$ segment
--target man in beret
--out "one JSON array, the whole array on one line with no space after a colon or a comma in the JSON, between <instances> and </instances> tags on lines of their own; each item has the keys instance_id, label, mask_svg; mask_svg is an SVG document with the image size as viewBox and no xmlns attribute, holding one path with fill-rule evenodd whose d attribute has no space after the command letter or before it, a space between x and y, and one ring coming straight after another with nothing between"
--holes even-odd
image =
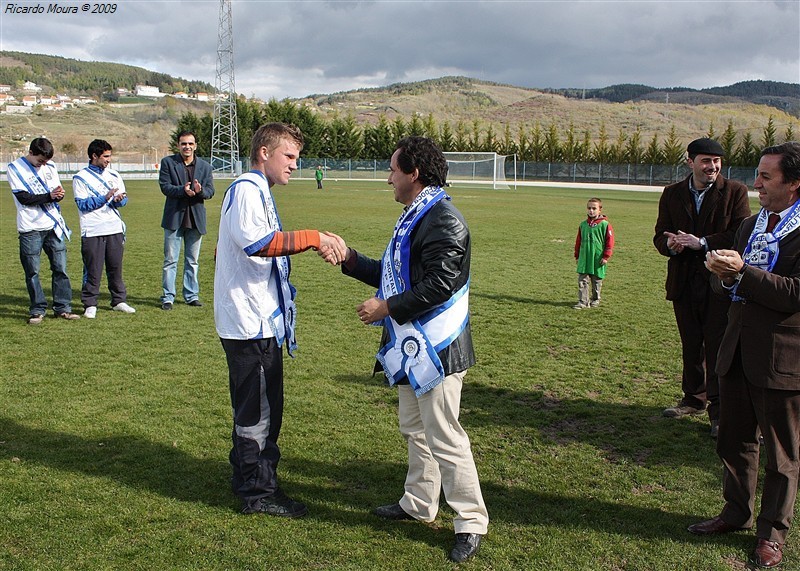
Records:
<instances>
[{"instance_id":1,"label":"man in beret","mask_svg":"<svg viewBox=\"0 0 800 571\"><path fill-rule=\"evenodd\" d=\"M735 233L742 221L751 214L746 185L726 179L721 175L723 147L710 137L691 141L687 148L689 176L682 181L665 187L661 197L653 242L658 252L668 258L666 288L666 298L672 302L682 346L682 396L675 405L664 410L664 416L674 418L702 413L708 408L712 437L717 437L719 416L719 384L715 369L718 350L725 330L730 299L712 291L709 283L710 273L704 265L705 255L712 250L732 248Z\"/></svg>"}]
</instances>

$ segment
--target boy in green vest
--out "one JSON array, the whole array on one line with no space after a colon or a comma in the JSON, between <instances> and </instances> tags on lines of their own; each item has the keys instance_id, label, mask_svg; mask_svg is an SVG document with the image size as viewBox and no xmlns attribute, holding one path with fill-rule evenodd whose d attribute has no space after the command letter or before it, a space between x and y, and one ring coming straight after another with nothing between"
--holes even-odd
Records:
<instances>
[{"instance_id":1,"label":"boy in green vest","mask_svg":"<svg viewBox=\"0 0 800 571\"><path fill-rule=\"evenodd\" d=\"M578 309L599 306L601 295L602 281L606 273L606 265L613 252L614 240L613 229L606 216L602 214L602 201L598 198L590 198L587 203L587 219L580 223L575 244L574 255L577 262L578 284L578 303L572 307Z\"/></svg>"}]
</instances>

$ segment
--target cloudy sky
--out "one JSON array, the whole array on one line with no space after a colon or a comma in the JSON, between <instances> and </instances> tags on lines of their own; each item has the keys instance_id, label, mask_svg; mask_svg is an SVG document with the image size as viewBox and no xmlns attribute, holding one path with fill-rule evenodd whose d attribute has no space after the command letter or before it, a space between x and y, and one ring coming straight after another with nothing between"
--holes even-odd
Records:
<instances>
[{"instance_id":1,"label":"cloudy sky","mask_svg":"<svg viewBox=\"0 0 800 571\"><path fill-rule=\"evenodd\" d=\"M458 75L526 87L600 87L621 83L637 83L660 87L711 87L756 79L800 83L800 2L796 0L619 0L615 1L583 0L540 1L414 0L329 1L315 0L232 0L233 15L236 91L247 96L281 99L453 75ZM114 14L16 14L8 8L40 4L46 9L52 0L0 2L0 49L131 64L181 77L215 83L220 0L118 0ZM59 0L59 6L90 6L79 1Z\"/></svg>"}]
</instances>

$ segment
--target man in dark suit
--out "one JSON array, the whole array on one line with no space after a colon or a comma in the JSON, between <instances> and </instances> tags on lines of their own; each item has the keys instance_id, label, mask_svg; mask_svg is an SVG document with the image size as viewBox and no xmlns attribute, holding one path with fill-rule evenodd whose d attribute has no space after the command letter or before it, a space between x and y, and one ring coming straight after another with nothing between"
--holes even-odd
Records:
<instances>
[{"instance_id":1,"label":"man in dark suit","mask_svg":"<svg viewBox=\"0 0 800 571\"><path fill-rule=\"evenodd\" d=\"M743 222L735 238L735 250L710 251L707 257L707 266L719 279L711 278L715 289L728 292L733 300L717 364L720 381L721 411L717 451L724 465L723 494L726 503L719 516L689 527L690 532L702 535L724 533L752 526L759 462L759 432L762 437L767 458L760 512L756 521L757 546L750 558L752 563L763 568L775 567L781 562L783 546L793 517L800 467L800 230L800 143L788 142L762 150L754 187L758 192L761 211Z\"/></svg>"},{"instance_id":2,"label":"man in dark suit","mask_svg":"<svg viewBox=\"0 0 800 571\"><path fill-rule=\"evenodd\" d=\"M746 186L736 181L727 180L720 174L724 150L718 142L703 137L688 144L688 165L692 172L684 181L665 187L661 197L653 242L659 253L668 257L666 288L666 298L672 302L682 346L682 397L676 405L663 410L664 417L677 417L703 413L707 404L712 437L716 437L719 417L719 397L718 380L715 372L716 354L725 329L729 298L712 293L709 283L710 274L704 266L705 253L714 249L730 248L737 228L750 213Z\"/></svg>"},{"instance_id":3,"label":"man in dark suit","mask_svg":"<svg viewBox=\"0 0 800 571\"><path fill-rule=\"evenodd\" d=\"M160 190L166 197L161 225L164 229L164 261L162 277L163 292L160 303L163 310L171 310L176 296L175 284L178 260L182 242L184 249L183 298L189 306L202 306L199 296L198 261L202 237L206 232L206 213L204 201L213 197L215 190L213 184L212 169L209 163L195 156L196 146L196 135L188 130L178 135L179 153L162 158L159 175Z\"/></svg>"}]
</instances>

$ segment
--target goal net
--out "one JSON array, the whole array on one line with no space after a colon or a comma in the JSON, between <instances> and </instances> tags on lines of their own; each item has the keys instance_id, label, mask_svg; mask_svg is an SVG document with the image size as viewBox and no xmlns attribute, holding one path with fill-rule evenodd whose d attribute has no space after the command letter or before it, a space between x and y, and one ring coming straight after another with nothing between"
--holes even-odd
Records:
<instances>
[{"instance_id":1,"label":"goal net","mask_svg":"<svg viewBox=\"0 0 800 571\"><path fill-rule=\"evenodd\" d=\"M505 175L505 164L507 156L491 152L444 152L448 165L448 183L469 183L492 184L493 189L509 189Z\"/></svg>"}]
</instances>

